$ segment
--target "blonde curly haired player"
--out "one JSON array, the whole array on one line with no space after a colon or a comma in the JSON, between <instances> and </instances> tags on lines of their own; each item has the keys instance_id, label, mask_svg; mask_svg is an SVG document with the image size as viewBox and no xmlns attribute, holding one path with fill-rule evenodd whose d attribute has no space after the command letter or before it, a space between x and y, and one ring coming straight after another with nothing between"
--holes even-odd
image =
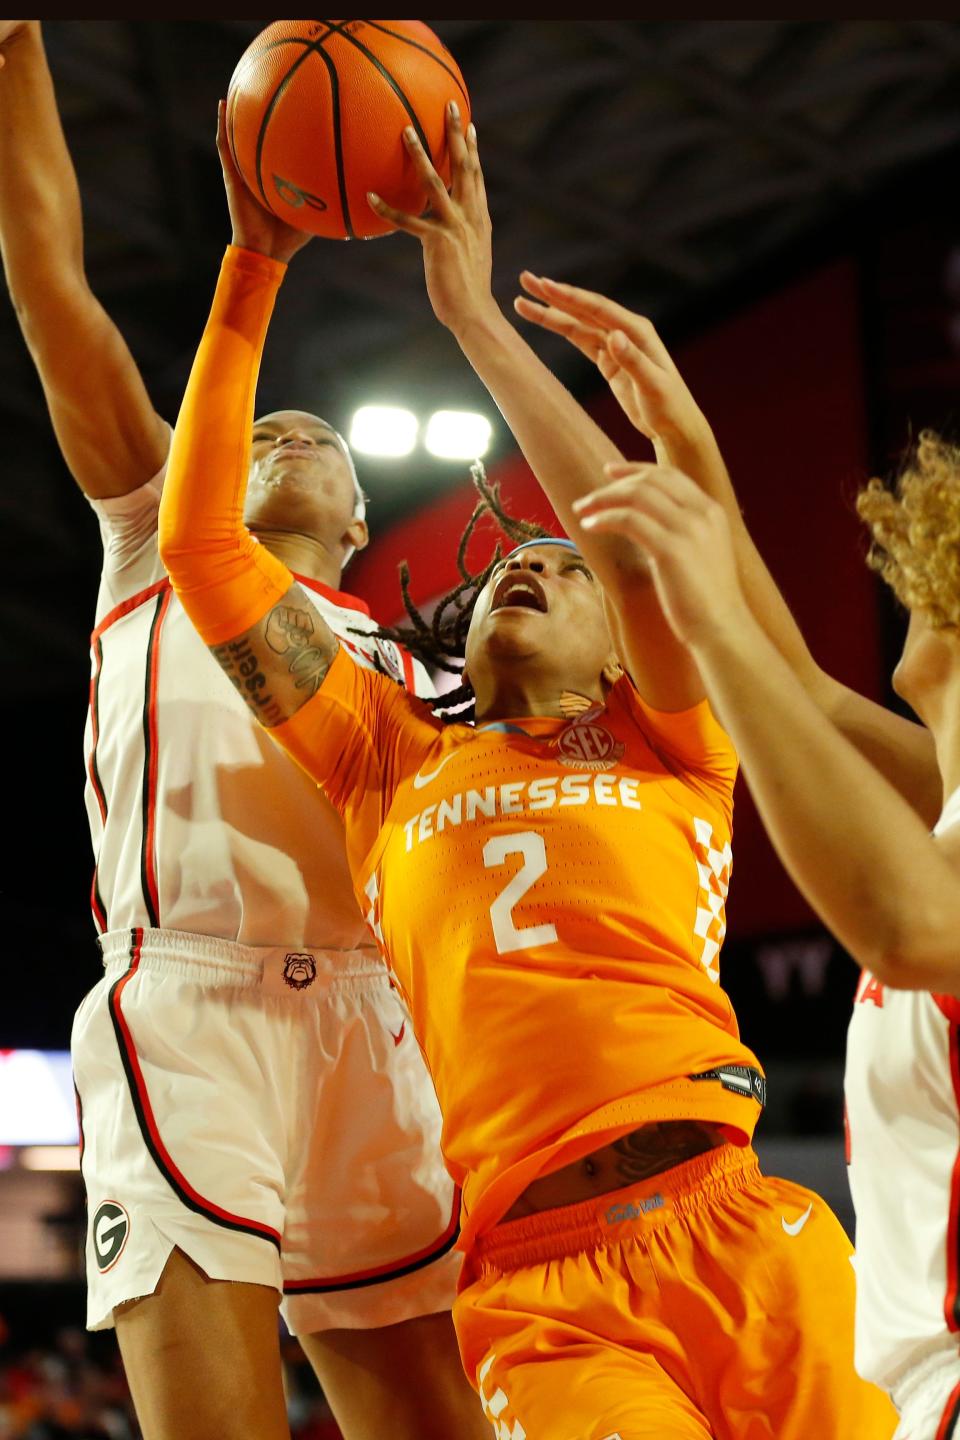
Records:
<instances>
[{"instance_id":1,"label":"blonde curly haired player","mask_svg":"<svg viewBox=\"0 0 960 1440\"><path fill-rule=\"evenodd\" d=\"M631 544L553 536L529 538L499 561L472 603L464 650L476 725L446 724L388 678L356 666L287 568L257 546L243 525L244 444L262 346L284 268L266 251L230 246L178 422L161 519L161 547L173 581L200 633L269 732L322 786L345 820L355 890L410 1011L442 1103L444 1157L464 1191L464 1269L454 1317L465 1366L497 1436L635 1440L845 1437L886 1440L895 1424L888 1400L852 1370L854 1281L848 1240L824 1203L802 1187L762 1176L749 1143L766 1088L719 981L736 756L704 697L702 680L660 606L650 573ZM490 233L476 143L452 104L447 125L454 177L449 196L411 134L407 143L430 188L433 215L422 219L379 210L422 239L430 300L501 407L564 523L574 527L576 497L590 492L616 451L523 343L490 297Z\"/></svg>"},{"instance_id":2,"label":"blonde curly haired player","mask_svg":"<svg viewBox=\"0 0 960 1440\"><path fill-rule=\"evenodd\" d=\"M873 478L857 499L858 514L870 527L874 542L868 561L910 611L922 611L933 628L960 628L960 448L929 430L922 432L908 462L899 475L895 493L879 479Z\"/></svg>"}]
</instances>

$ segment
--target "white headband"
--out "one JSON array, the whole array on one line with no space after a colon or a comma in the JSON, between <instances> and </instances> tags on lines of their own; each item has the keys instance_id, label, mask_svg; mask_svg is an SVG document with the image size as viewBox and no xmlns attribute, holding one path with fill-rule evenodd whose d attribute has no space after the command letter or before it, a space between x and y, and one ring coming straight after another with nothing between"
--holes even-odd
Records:
<instances>
[{"instance_id":1,"label":"white headband","mask_svg":"<svg viewBox=\"0 0 960 1440\"><path fill-rule=\"evenodd\" d=\"M351 519L365 520L366 510L366 499L360 485L350 448L342 435L330 427L340 444L342 452L348 465L353 482L355 501ZM344 553L343 568L354 555L356 547L348 546Z\"/></svg>"}]
</instances>

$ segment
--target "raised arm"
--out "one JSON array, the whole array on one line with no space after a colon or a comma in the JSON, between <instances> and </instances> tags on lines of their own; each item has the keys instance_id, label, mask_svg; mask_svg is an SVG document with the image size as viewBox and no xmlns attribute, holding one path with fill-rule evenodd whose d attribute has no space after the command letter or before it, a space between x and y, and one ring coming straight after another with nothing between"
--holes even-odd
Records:
<instances>
[{"instance_id":1,"label":"raised arm","mask_svg":"<svg viewBox=\"0 0 960 1440\"><path fill-rule=\"evenodd\" d=\"M574 524L573 502L602 483L602 466L623 456L538 358L498 308L491 293L490 223L473 126L464 135L458 113L452 108L446 124L454 178L449 196L411 128L405 142L431 196L431 215L422 218L403 215L372 196L371 203L379 215L422 241L428 293L438 319L450 330L503 415L520 448L568 532ZM678 645L663 616L646 567L633 545L610 535L584 538L584 556L599 579L612 610L624 661L645 701L655 710L679 711L703 699L703 686L688 653Z\"/></svg>"},{"instance_id":2,"label":"raised arm","mask_svg":"<svg viewBox=\"0 0 960 1440\"><path fill-rule=\"evenodd\" d=\"M210 316L191 372L174 437L160 512L160 555L190 619L261 724L272 728L286 721L315 693L338 650L336 638L288 569L253 538L243 522L259 364L274 303L289 258L308 238L265 213L247 192L233 166L224 138L222 104L218 124L218 143L233 224L233 241L224 259Z\"/></svg>"},{"instance_id":3,"label":"raised arm","mask_svg":"<svg viewBox=\"0 0 960 1440\"><path fill-rule=\"evenodd\" d=\"M651 322L601 295L527 273L520 278L529 295L517 298L515 308L524 318L566 338L597 365L633 425L652 442L659 461L686 473L725 510L730 526L742 588L756 620L816 704L840 731L930 824L939 812L940 781L930 732L871 701L826 673L814 659L796 622L750 534L726 466L712 430ZM620 482L622 496L627 497L639 472L633 465L608 472Z\"/></svg>"},{"instance_id":4,"label":"raised arm","mask_svg":"<svg viewBox=\"0 0 960 1440\"><path fill-rule=\"evenodd\" d=\"M0 49L4 62L0 70L0 249L11 299L42 384L55 431L65 459L80 487L93 499L125 494L144 484L162 468L168 445L168 429L153 409L137 367L120 333L91 291L84 272L81 205L75 174L65 143L38 22L0 22Z\"/></svg>"},{"instance_id":5,"label":"raised arm","mask_svg":"<svg viewBox=\"0 0 960 1440\"><path fill-rule=\"evenodd\" d=\"M638 487L626 501L614 496L584 521L591 526L626 527L650 557L661 600L675 630L695 654L713 706L735 744L752 793L774 846L801 891L856 960L893 987L960 994L960 962L956 941L960 919L960 834L955 830L933 840L918 815L825 717L754 617L741 588L728 521L722 508L681 473L649 464Z\"/></svg>"}]
</instances>

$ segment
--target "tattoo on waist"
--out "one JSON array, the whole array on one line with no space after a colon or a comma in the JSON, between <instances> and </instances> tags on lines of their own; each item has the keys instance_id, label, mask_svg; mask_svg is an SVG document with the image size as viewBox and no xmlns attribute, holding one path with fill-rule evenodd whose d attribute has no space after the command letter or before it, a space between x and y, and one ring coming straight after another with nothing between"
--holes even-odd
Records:
<instances>
[{"instance_id":1,"label":"tattoo on waist","mask_svg":"<svg viewBox=\"0 0 960 1440\"><path fill-rule=\"evenodd\" d=\"M628 1184L650 1177L681 1164L715 1147L719 1140L711 1127L699 1121L666 1121L646 1125L613 1142L612 1147L617 1156L615 1168L619 1176Z\"/></svg>"}]
</instances>

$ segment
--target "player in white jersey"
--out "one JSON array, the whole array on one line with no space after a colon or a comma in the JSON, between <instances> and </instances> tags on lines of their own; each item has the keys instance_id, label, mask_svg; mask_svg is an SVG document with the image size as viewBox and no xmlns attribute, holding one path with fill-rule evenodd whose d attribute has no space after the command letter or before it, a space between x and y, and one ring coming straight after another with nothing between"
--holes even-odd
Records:
<instances>
[{"instance_id":1,"label":"player in white jersey","mask_svg":"<svg viewBox=\"0 0 960 1440\"><path fill-rule=\"evenodd\" d=\"M850 1184L857 1213L858 1269L857 1354L861 1369L887 1387L904 1413L906 1436L960 1436L960 1255L960 999L953 993L898 989L865 970L858 985L848 1039L845 1083ZM954 789L933 832L948 853L960 854L960 789Z\"/></svg>"},{"instance_id":2,"label":"player in white jersey","mask_svg":"<svg viewBox=\"0 0 960 1440\"><path fill-rule=\"evenodd\" d=\"M264 736L198 639L169 587L157 554L157 517L170 430L154 412L126 345L85 284L79 201L36 22L0 22L0 240L7 279L67 463L99 517L105 558L94 632L87 746L87 800L97 865L91 896L106 972L77 1012L74 1050L88 1205L89 1325L115 1326L146 1440L281 1440L288 1435L278 1346L277 1302L315 1367L347 1438L486 1435L486 1421L461 1372L449 1315L457 1269L458 1197L440 1162L437 1100L352 895L340 821L322 795ZM390 669L410 688L427 679L398 648L372 638L373 623L361 601L339 591L341 566L366 540L363 499L344 443L326 423L307 413L283 410L256 423L249 520L265 546L291 564L356 660ZM273 221L245 193L235 197L255 238L293 254L308 238ZM294 648L301 637L278 626L276 648Z\"/></svg>"},{"instance_id":3,"label":"player in white jersey","mask_svg":"<svg viewBox=\"0 0 960 1440\"><path fill-rule=\"evenodd\" d=\"M665 452L697 472L697 484L678 470L642 465L611 467L609 484L581 508L582 524L631 535L650 555L664 609L701 668L714 706L733 737L767 830L794 880L864 970L856 993L845 1074L850 1175L857 1216L856 1368L890 1393L901 1414L896 1440L958 1440L960 1433L960 885L960 450L924 433L893 495L874 480L858 505L873 534L872 562L910 611L910 628L893 683L927 726L913 726L827 679L815 666L746 532L711 435L652 328L611 302L530 278L528 288L549 308L538 315L528 300L519 308L595 355L634 420Z\"/></svg>"}]
</instances>

